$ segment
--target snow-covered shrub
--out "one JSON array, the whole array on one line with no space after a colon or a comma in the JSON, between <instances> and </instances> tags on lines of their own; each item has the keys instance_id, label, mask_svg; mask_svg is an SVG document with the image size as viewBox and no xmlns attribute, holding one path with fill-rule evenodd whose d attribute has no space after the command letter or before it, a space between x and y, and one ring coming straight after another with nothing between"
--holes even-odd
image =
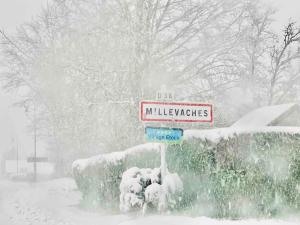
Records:
<instances>
[{"instance_id":1,"label":"snow-covered shrub","mask_svg":"<svg viewBox=\"0 0 300 225\"><path fill-rule=\"evenodd\" d=\"M300 179L300 130L293 130L286 128L281 128L281 131L276 128L268 128L267 130L235 132L219 133L215 131L215 135L202 133L197 134L186 139L181 146L173 146L168 148L167 153L168 166L170 170L177 172L183 180L184 190L181 203L178 208L181 210L185 210L198 216L203 215L215 217L226 217L235 218L257 216L273 216L280 213L300 211L300 193L299 189Z\"/></svg>"},{"instance_id":2,"label":"snow-covered shrub","mask_svg":"<svg viewBox=\"0 0 300 225\"><path fill-rule=\"evenodd\" d=\"M146 199L145 196L145 192L147 192L147 200L151 200L155 201L154 196L151 191L154 190L155 184L160 186L161 178L160 169L156 168L152 170L151 168L144 169L140 169L136 167L132 167L124 172L122 176L122 180L120 184L120 209L122 212L126 212L130 211L134 209L141 209L144 204ZM155 189L156 195L159 194Z\"/></svg>"},{"instance_id":3,"label":"snow-covered shrub","mask_svg":"<svg viewBox=\"0 0 300 225\"><path fill-rule=\"evenodd\" d=\"M161 194L163 190L161 185L157 183L151 183L145 190L145 202L146 202L153 205L154 206L158 206Z\"/></svg>"},{"instance_id":4,"label":"snow-covered shrub","mask_svg":"<svg viewBox=\"0 0 300 225\"><path fill-rule=\"evenodd\" d=\"M183 185L179 176L175 173L169 173L168 171L164 180L164 184L162 185L160 168L156 168L152 169L149 168L145 169L140 169L136 167L132 167L124 172L122 176L122 180L120 184L120 210L124 212L140 209L147 203L147 207L155 209L159 209L160 205L159 204L163 193L165 193L167 204L169 207L173 208L176 203L176 198L173 196L183 191Z\"/></svg>"}]
</instances>

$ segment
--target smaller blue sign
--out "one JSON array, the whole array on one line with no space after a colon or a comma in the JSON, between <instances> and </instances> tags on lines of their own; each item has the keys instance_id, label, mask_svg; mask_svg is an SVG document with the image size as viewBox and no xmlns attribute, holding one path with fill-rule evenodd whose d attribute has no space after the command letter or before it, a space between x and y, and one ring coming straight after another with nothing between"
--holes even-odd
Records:
<instances>
[{"instance_id":1,"label":"smaller blue sign","mask_svg":"<svg viewBox=\"0 0 300 225\"><path fill-rule=\"evenodd\" d=\"M178 128L174 128L156 127L146 127L145 129L146 137L147 141L151 142L170 143L177 143L182 141L183 133L183 129Z\"/></svg>"}]
</instances>

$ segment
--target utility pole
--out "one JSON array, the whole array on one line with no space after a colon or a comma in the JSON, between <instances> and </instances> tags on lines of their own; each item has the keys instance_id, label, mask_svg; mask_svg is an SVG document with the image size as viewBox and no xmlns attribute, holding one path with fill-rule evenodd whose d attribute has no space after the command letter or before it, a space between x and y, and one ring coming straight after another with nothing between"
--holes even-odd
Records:
<instances>
[{"instance_id":1,"label":"utility pole","mask_svg":"<svg viewBox=\"0 0 300 225\"><path fill-rule=\"evenodd\" d=\"M16 140L16 151L17 165L17 177L19 174L19 154L18 147L18 143Z\"/></svg>"},{"instance_id":2,"label":"utility pole","mask_svg":"<svg viewBox=\"0 0 300 225\"><path fill-rule=\"evenodd\" d=\"M35 101L34 104L34 116L33 114L34 118L34 164L33 162L34 170L34 182L36 182L37 178L37 161L36 163L37 157L37 138L36 123L36 114Z\"/></svg>"}]
</instances>

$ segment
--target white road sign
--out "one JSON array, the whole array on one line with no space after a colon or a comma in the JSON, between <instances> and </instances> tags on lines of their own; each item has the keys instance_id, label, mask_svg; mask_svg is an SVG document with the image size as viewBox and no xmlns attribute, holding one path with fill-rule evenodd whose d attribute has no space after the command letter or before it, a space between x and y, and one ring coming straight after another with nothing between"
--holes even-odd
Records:
<instances>
[{"instance_id":1,"label":"white road sign","mask_svg":"<svg viewBox=\"0 0 300 225\"><path fill-rule=\"evenodd\" d=\"M140 104L140 120L147 122L213 122L213 109L212 104L202 104L192 103L166 102L142 101Z\"/></svg>"}]
</instances>

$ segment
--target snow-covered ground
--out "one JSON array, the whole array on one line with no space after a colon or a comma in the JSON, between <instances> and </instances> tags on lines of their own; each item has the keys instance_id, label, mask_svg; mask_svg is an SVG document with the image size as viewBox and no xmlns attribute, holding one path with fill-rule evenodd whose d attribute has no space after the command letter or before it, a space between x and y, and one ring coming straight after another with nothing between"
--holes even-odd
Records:
<instances>
[{"instance_id":1,"label":"snow-covered ground","mask_svg":"<svg viewBox=\"0 0 300 225\"><path fill-rule=\"evenodd\" d=\"M180 216L161 215L141 216L136 216L104 212L104 211L91 212L84 210L79 207L80 195L73 180L69 178L63 178L50 181L34 183L16 182L5 180L0 180L0 225L97 225L148 225L152 224L159 225L295 225L300 224L300 220L295 218L283 221L284 220L244 220L240 221L220 220L211 219L203 217L199 218L195 218Z\"/></svg>"},{"instance_id":2,"label":"snow-covered ground","mask_svg":"<svg viewBox=\"0 0 300 225\"><path fill-rule=\"evenodd\" d=\"M73 179L65 178L44 182L32 183L20 182L16 182L4 180L0 181L0 225L96 225L105 224L110 225L118 224L129 219L129 217L124 215L107 215L107 213L101 212L88 212L78 207L79 202L81 197L79 191L76 190L76 185Z\"/></svg>"}]
</instances>

